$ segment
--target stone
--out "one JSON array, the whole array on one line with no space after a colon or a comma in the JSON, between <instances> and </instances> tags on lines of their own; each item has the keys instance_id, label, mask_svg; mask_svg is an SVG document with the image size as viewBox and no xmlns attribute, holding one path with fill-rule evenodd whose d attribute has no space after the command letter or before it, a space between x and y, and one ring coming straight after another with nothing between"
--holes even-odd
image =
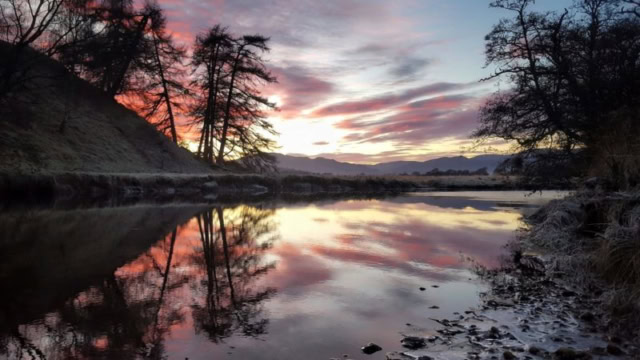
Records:
<instances>
[{"instance_id":1,"label":"stone","mask_svg":"<svg viewBox=\"0 0 640 360\"><path fill-rule=\"evenodd\" d=\"M407 348L413 350L414 350L426 347L426 342L424 338L412 336L408 336L401 340L402 345Z\"/></svg>"},{"instance_id":2,"label":"stone","mask_svg":"<svg viewBox=\"0 0 640 360\"><path fill-rule=\"evenodd\" d=\"M529 350L528 350L531 355L538 355L542 353L542 350L539 348L535 346L533 346L529 347Z\"/></svg>"},{"instance_id":3,"label":"stone","mask_svg":"<svg viewBox=\"0 0 640 360\"><path fill-rule=\"evenodd\" d=\"M607 352L612 355L616 356L620 356L625 355L625 352L617 346L612 343L611 343L607 345Z\"/></svg>"},{"instance_id":4,"label":"stone","mask_svg":"<svg viewBox=\"0 0 640 360\"><path fill-rule=\"evenodd\" d=\"M577 359L577 355L574 349L570 348L560 348L554 352L554 359L563 360L570 360Z\"/></svg>"},{"instance_id":5,"label":"stone","mask_svg":"<svg viewBox=\"0 0 640 360\"><path fill-rule=\"evenodd\" d=\"M553 356L553 359L560 360L587 360L592 359L592 356L588 353L577 351L572 348L560 348L556 350Z\"/></svg>"},{"instance_id":6,"label":"stone","mask_svg":"<svg viewBox=\"0 0 640 360\"><path fill-rule=\"evenodd\" d=\"M595 316L593 313L589 312L586 312L581 315L580 314L580 319L587 322L591 322L595 320Z\"/></svg>"},{"instance_id":7,"label":"stone","mask_svg":"<svg viewBox=\"0 0 640 360\"><path fill-rule=\"evenodd\" d=\"M425 355L417 355L409 353L401 352L391 352L386 354L386 360L433 360L433 358L429 356Z\"/></svg>"},{"instance_id":8,"label":"stone","mask_svg":"<svg viewBox=\"0 0 640 360\"><path fill-rule=\"evenodd\" d=\"M503 354L503 358L506 360L514 360L518 358L513 354L513 353L509 351L505 351Z\"/></svg>"},{"instance_id":9,"label":"stone","mask_svg":"<svg viewBox=\"0 0 640 360\"><path fill-rule=\"evenodd\" d=\"M374 343L370 343L361 348L362 352L368 355L370 355L377 352L382 350L382 348L378 345Z\"/></svg>"}]
</instances>

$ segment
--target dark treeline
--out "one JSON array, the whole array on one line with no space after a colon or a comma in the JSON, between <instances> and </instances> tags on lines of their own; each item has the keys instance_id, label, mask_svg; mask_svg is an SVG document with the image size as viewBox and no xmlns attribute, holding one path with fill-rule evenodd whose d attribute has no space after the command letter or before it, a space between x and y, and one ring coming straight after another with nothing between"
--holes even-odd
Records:
<instances>
[{"instance_id":1,"label":"dark treeline","mask_svg":"<svg viewBox=\"0 0 640 360\"><path fill-rule=\"evenodd\" d=\"M441 170L436 168L426 172L422 173L416 171L410 174L414 176L488 176L489 174L488 169L485 167L473 171L467 170L453 170L455 169ZM410 175L406 173L404 173L400 175Z\"/></svg>"},{"instance_id":2,"label":"dark treeline","mask_svg":"<svg viewBox=\"0 0 640 360\"><path fill-rule=\"evenodd\" d=\"M109 96L117 99L138 112L177 144L183 140L177 123L179 118L200 131L197 155L211 164L223 165L227 160L244 159L245 165L257 168L268 166L273 160L267 154L275 144L269 137L276 134L266 117L266 111L276 108L259 91L260 86L276 81L266 68L263 54L269 51L268 38L258 35L235 36L218 25L199 35L190 49L175 42L167 28L167 22L162 9L152 0L146 2L141 6L134 6L133 0L0 0L0 40L11 45L0 61L0 102L6 103L28 89L33 79L43 75L34 70L42 57L33 56L33 49L63 64L68 71L89 82ZM79 96L69 84L69 94ZM64 132L67 116L59 128Z\"/></svg>"},{"instance_id":3,"label":"dark treeline","mask_svg":"<svg viewBox=\"0 0 640 360\"><path fill-rule=\"evenodd\" d=\"M562 12L538 12L531 10L534 0L496 0L490 6L507 11L511 15L497 23L486 37L486 62L495 71L489 78L506 80L509 85L508 89L497 92L481 110L481 125L475 135L481 138L497 137L516 143L521 156L510 165L514 169L543 169L546 174L577 176L593 175L607 177L614 188L625 188L637 185L640 177L640 129L638 125L640 111L640 2L636 0L577 0Z\"/></svg>"}]
</instances>

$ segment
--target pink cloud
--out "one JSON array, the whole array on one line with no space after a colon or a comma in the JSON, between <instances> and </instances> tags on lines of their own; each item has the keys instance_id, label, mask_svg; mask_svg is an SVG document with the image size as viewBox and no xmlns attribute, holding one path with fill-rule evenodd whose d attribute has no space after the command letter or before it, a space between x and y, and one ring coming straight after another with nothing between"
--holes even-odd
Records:
<instances>
[{"instance_id":1,"label":"pink cloud","mask_svg":"<svg viewBox=\"0 0 640 360\"><path fill-rule=\"evenodd\" d=\"M300 67L294 66L286 67L270 66L271 73L278 78L278 83L272 85L264 91L271 95L277 95L282 98L283 104L280 109L280 116L284 118L290 118L299 115L300 111L310 108L330 97L334 93L335 89L334 84L330 82L312 74L308 71Z\"/></svg>"},{"instance_id":2,"label":"pink cloud","mask_svg":"<svg viewBox=\"0 0 640 360\"><path fill-rule=\"evenodd\" d=\"M417 98L438 95L446 92L464 89L470 85L441 82L420 87L414 88L398 93L390 93L363 100L354 101L350 101L334 104L318 109L312 114L319 117L324 116L345 115L349 115L367 113L384 110L400 105L405 104Z\"/></svg>"},{"instance_id":3,"label":"pink cloud","mask_svg":"<svg viewBox=\"0 0 640 360\"><path fill-rule=\"evenodd\" d=\"M423 143L427 140L451 136L458 137L467 135L476 127L478 114L477 109L480 99L465 95L453 95L449 96L442 96L410 103L393 108L397 113L393 115L379 119L371 119L367 117L350 118L337 123L336 127L343 129L356 131L342 138L346 142L372 142L395 141L399 144L414 145Z\"/></svg>"}]
</instances>

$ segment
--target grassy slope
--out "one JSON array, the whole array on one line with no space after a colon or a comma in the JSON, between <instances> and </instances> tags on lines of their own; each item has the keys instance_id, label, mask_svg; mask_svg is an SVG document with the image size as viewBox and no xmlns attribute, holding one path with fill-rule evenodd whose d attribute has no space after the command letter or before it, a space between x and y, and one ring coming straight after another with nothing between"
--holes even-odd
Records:
<instances>
[{"instance_id":1,"label":"grassy slope","mask_svg":"<svg viewBox=\"0 0 640 360\"><path fill-rule=\"evenodd\" d=\"M34 53L33 56L38 56L37 73L47 75L29 83L30 90L0 109L0 173L16 174L75 172L123 173L211 173L210 169L193 157L188 151L181 149L155 130L153 126L131 111L106 96L89 84L66 73L60 64ZM69 115L63 132L58 131L67 111ZM6 50L6 44L0 44L0 57Z\"/></svg>"}]
</instances>

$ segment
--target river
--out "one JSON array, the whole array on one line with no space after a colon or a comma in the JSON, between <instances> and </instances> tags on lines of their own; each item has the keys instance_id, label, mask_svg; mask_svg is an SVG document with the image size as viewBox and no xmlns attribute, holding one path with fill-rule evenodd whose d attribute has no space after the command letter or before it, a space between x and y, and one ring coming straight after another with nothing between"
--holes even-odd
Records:
<instances>
[{"instance_id":1,"label":"river","mask_svg":"<svg viewBox=\"0 0 640 360\"><path fill-rule=\"evenodd\" d=\"M8 209L0 213L0 358L93 359L169 358L174 359L328 359L332 358L385 359L385 352L399 350L403 333L429 334L438 325L428 318L443 318L478 305L480 292L487 288L472 271L473 265L496 266L506 251L504 245L515 238L521 216L532 212L551 199L561 197L564 193L484 192L443 192L439 193L417 193L374 199L297 202L267 201L258 203L214 206L181 204L78 209ZM371 341L385 349L372 355L362 355L360 348Z\"/></svg>"}]
</instances>

